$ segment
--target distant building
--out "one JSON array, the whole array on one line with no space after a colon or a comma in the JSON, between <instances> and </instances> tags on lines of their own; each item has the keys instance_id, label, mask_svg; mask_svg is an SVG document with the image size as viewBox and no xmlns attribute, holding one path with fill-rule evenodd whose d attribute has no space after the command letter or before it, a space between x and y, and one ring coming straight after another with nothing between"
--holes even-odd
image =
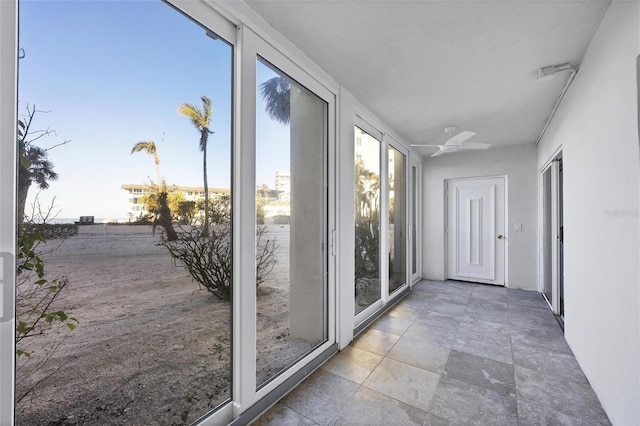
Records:
<instances>
[{"instance_id":1,"label":"distant building","mask_svg":"<svg viewBox=\"0 0 640 426\"><path fill-rule=\"evenodd\" d=\"M275 189L278 194L278 201L284 201L289 202L291 194L291 180L290 171L284 170L277 170L275 173Z\"/></svg>"},{"instance_id":2,"label":"distant building","mask_svg":"<svg viewBox=\"0 0 640 426\"><path fill-rule=\"evenodd\" d=\"M128 218L136 218L144 214L148 213L145 209L142 200L143 195L150 193L153 186L141 184L124 184L120 187L128 192L128 204L129 208L127 214ZM204 200L204 187L193 187L173 185L167 185L167 193L181 192L186 201L197 201ZM217 195L230 194L230 188L209 188L209 195L210 199Z\"/></svg>"},{"instance_id":3,"label":"distant building","mask_svg":"<svg viewBox=\"0 0 640 426\"><path fill-rule=\"evenodd\" d=\"M372 165L376 165L376 168L370 171L380 174L379 166L380 168L380 149L379 142L376 144L375 149L371 149L371 145L368 149L363 147L363 139L367 138L370 140L375 139L362 131L357 131L355 137L355 143L356 147L355 152L355 161L362 160L366 168L370 168ZM389 154L388 157L388 170L394 170L394 156Z\"/></svg>"},{"instance_id":4,"label":"distant building","mask_svg":"<svg viewBox=\"0 0 640 426\"><path fill-rule=\"evenodd\" d=\"M279 196L279 191L270 188L266 185L256 187L256 198L263 202L267 202L276 201L279 199L278 194Z\"/></svg>"},{"instance_id":5,"label":"distant building","mask_svg":"<svg viewBox=\"0 0 640 426\"><path fill-rule=\"evenodd\" d=\"M289 224L290 209L291 181L290 172L285 170L279 170L275 172L275 189L271 189L267 185L263 185L256 187L256 200L264 214L265 224Z\"/></svg>"},{"instance_id":6,"label":"distant building","mask_svg":"<svg viewBox=\"0 0 640 426\"><path fill-rule=\"evenodd\" d=\"M275 190L277 191L289 193L291 192L291 180L290 171L286 170L277 170L275 173Z\"/></svg>"}]
</instances>

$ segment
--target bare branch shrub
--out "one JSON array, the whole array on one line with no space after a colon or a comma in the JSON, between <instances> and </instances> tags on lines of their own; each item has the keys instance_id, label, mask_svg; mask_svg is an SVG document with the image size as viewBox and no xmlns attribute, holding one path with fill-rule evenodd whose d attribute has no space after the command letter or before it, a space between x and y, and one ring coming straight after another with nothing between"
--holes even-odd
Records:
<instances>
[{"instance_id":1,"label":"bare branch shrub","mask_svg":"<svg viewBox=\"0 0 640 426\"><path fill-rule=\"evenodd\" d=\"M69 282L68 277L64 275L51 278L45 270L45 264L41 257L45 250L50 251L55 250L60 244L44 248L47 238L45 233L50 233L52 228L45 223L35 223L31 220L24 225L22 234L18 238L16 276L16 355L17 359L16 402L19 403L35 391L39 384L51 377L61 366L43 373L46 365L65 338L65 333L75 328L78 321L72 314L61 309L58 302L63 291ZM45 215L39 215L46 220L53 208L53 203ZM57 238L66 238L66 233L58 233Z\"/></svg>"},{"instance_id":2,"label":"bare branch shrub","mask_svg":"<svg viewBox=\"0 0 640 426\"><path fill-rule=\"evenodd\" d=\"M267 276L273 269L277 262L275 255L276 250L279 248L275 236L272 239L266 238L266 227L258 225L256 229L256 286L258 286L265 280Z\"/></svg>"},{"instance_id":3,"label":"bare branch shrub","mask_svg":"<svg viewBox=\"0 0 640 426\"><path fill-rule=\"evenodd\" d=\"M209 237L204 237L203 228L199 226L194 226L181 228L175 240L169 240L163 235L160 242L179 263L184 267L194 280L204 287L208 291L223 300L229 300L231 295L232 267L231 228L230 224L212 225L209 229ZM256 285L261 284L273 269L277 261L275 254L278 246L275 238L266 238L266 227L258 226L256 233Z\"/></svg>"}]
</instances>

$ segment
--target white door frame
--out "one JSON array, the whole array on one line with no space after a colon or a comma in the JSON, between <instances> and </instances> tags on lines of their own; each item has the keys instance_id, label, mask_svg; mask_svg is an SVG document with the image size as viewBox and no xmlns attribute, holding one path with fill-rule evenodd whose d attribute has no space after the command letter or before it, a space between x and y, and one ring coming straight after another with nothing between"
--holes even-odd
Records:
<instances>
[{"instance_id":1,"label":"white door frame","mask_svg":"<svg viewBox=\"0 0 640 426\"><path fill-rule=\"evenodd\" d=\"M376 312L386 303L388 286L382 277L388 276L388 270L382 270L387 267L385 262L380 262L386 249L386 231L383 225L383 218L386 196L384 193L383 185L386 179L383 179L383 171L387 174L386 155L386 146L383 142L383 132L379 130L367 120L356 113L353 124L364 131L379 142L379 149L380 167L378 171L379 175L380 188L379 203L379 224L380 228L379 233L379 253L380 295L380 299L376 301L354 316L353 328L356 327ZM351 292L351 301L353 304L353 296L354 292ZM354 165L351 165L350 170L352 174ZM352 187L351 191L355 190Z\"/></svg>"},{"instance_id":2,"label":"white door frame","mask_svg":"<svg viewBox=\"0 0 640 426\"><path fill-rule=\"evenodd\" d=\"M551 300L546 300L553 313L559 316L560 312L560 276L562 269L561 267L559 230L560 214L559 208L560 204L559 178L560 172L559 161L562 157L562 146L560 146L547 161L539 171L539 206L538 210L539 224L539 263L538 290L546 299L544 278L546 273L544 260L545 256L545 251L544 242L546 237L544 223L545 199L544 174L550 171L551 182L550 183L551 189L550 200L551 220L550 229L552 242L551 247Z\"/></svg>"},{"instance_id":3,"label":"white door frame","mask_svg":"<svg viewBox=\"0 0 640 426\"><path fill-rule=\"evenodd\" d=\"M236 186L240 191L236 212L240 224L237 241L238 261L234 267L241 275L235 285L240 288L240 296L234 300L234 307L241 305L242 315L238 318L239 326L233 330L238 333L239 355L234 372L239 378L234 383L234 401L236 412L243 412L302 369L336 342L335 265L336 253L334 245L326 248L327 274L327 340L260 388L256 390L256 318L255 268L240 270L242 265L249 265L255 263L255 174L256 152L256 64L259 56L263 58L304 86L327 103L327 155L329 159L326 171L326 178L329 189L327 211L326 238L330 240L335 231L335 140L336 94L315 79L293 61L248 27L242 26L241 67L241 97L240 101L241 139L236 160L240 166L236 170L234 177Z\"/></svg>"},{"instance_id":4,"label":"white door frame","mask_svg":"<svg viewBox=\"0 0 640 426\"><path fill-rule=\"evenodd\" d=\"M409 167L410 171L409 176L410 181L409 185L411 189L409 199L410 209L410 215L415 214L415 230L411 228L411 216L409 216L409 221L410 225L409 234L410 240L415 232L416 256L416 261L414 266L410 260L409 272L411 277L410 281L411 286L421 280L422 260L421 251L422 239L422 222L421 218L422 192L422 165L418 157L412 153ZM415 189L411 173L412 168L416 167L416 176ZM413 257L412 246L413 241L410 241L408 256L412 260ZM411 269L415 266L416 271L415 275Z\"/></svg>"},{"instance_id":5,"label":"white door frame","mask_svg":"<svg viewBox=\"0 0 640 426\"><path fill-rule=\"evenodd\" d=\"M384 259L387 259L386 266L385 279L387 288L386 292L387 296L386 303L396 298L402 293L402 289L410 285L411 281L410 260L409 224L410 192L410 160L409 151L393 137L387 134L383 134L383 143L386 154L385 163L385 183L380 186L384 186L386 192L385 199L385 209L386 222L384 239L385 245L385 255ZM388 261L389 251L388 243L389 235L389 201L388 197L389 183L389 173L388 169L389 159L389 150L390 146L405 156L404 184L405 210L405 225L404 229L405 241L405 283L396 290L393 295L389 293L389 265ZM381 239L383 238L381 233Z\"/></svg>"},{"instance_id":6,"label":"white door frame","mask_svg":"<svg viewBox=\"0 0 640 426\"><path fill-rule=\"evenodd\" d=\"M0 263L0 416L0 425L12 425L14 421L15 377L15 270L16 240L15 235L16 213L16 159L17 87L17 58L18 48L17 25L17 0L0 1L0 37L3 41L0 45Z\"/></svg>"},{"instance_id":7,"label":"white door frame","mask_svg":"<svg viewBox=\"0 0 640 426\"><path fill-rule=\"evenodd\" d=\"M449 183L463 181L493 179L500 178L504 179L504 235L504 264L504 287L509 288L508 271L508 248L509 243L508 196L508 175L491 175L489 176L475 176L459 178L445 179L443 183L444 185L444 230L443 234L444 258L444 273L445 279L449 279L448 269L449 263L449 245L448 228L449 224L448 215L448 191Z\"/></svg>"},{"instance_id":8,"label":"white door frame","mask_svg":"<svg viewBox=\"0 0 640 426\"><path fill-rule=\"evenodd\" d=\"M380 185L380 216L380 238L379 247L380 286L381 298L353 317L355 328L385 305L398 298L404 289L411 284L410 265L409 220L410 196L410 151L393 136L381 131L368 120L364 118L357 111L354 121L354 125L360 128L380 142L380 169L379 173ZM405 156L405 171L404 175L405 185L404 195L406 204L405 225L405 283L392 294L389 294L389 265L388 261L389 247L388 241L389 235L389 213L388 208L389 198L388 193L389 187L388 170L390 146Z\"/></svg>"}]
</instances>

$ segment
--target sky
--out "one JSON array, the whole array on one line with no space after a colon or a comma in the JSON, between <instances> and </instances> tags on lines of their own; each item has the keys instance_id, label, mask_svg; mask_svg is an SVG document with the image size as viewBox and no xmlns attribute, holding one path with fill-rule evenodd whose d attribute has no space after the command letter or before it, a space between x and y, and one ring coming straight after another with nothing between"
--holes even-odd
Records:
<instances>
[{"instance_id":1,"label":"sky","mask_svg":"<svg viewBox=\"0 0 640 426\"><path fill-rule=\"evenodd\" d=\"M20 6L19 44L25 55L19 62L19 116L24 116L27 104L45 112L36 114L32 129L53 129L56 133L38 141L37 145L47 148L69 139L67 144L52 149L48 154L60 178L39 194L41 204L47 205L54 196L58 218L74 218L90 214L98 218L126 218L128 193L121 188L122 184L143 184L156 179L154 159L143 152L130 155L131 148L138 141L154 141L157 147L162 178L170 185L203 186L202 154L199 150L199 133L188 119L177 113L178 107L185 102L201 106L200 95L211 97L213 109L208 147L208 183L210 187L229 187L231 168L232 47L223 41L210 38L202 27L159 0L135 1L45 1L21 0ZM258 128L261 150L256 184L274 186L275 170L289 170L289 128L265 117L263 100L258 96ZM266 67L259 67L258 84L274 76L274 72ZM28 202L27 213L37 191L32 188Z\"/></svg>"}]
</instances>

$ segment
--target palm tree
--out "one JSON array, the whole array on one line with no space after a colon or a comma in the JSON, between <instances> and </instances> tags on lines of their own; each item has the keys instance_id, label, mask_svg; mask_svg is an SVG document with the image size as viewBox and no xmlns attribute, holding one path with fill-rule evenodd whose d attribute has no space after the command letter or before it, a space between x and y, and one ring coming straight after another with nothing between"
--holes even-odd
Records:
<instances>
[{"instance_id":1,"label":"palm tree","mask_svg":"<svg viewBox=\"0 0 640 426\"><path fill-rule=\"evenodd\" d=\"M290 84L287 78L279 76L277 76L268 80L260 85L260 92L266 104L265 108L268 115L273 119L285 125L289 124L290 120Z\"/></svg>"},{"instance_id":2,"label":"palm tree","mask_svg":"<svg viewBox=\"0 0 640 426\"><path fill-rule=\"evenodd\" d=\"M173 219L171 210L169 206L171 196L167 190L166 184L164 182L160 185L151 185L149 192L142 197L141 198L141 202L143 203L145 210L154 215L152 232L155 235L156 226L159 225L164 228L166 234L165 237L168 241L174 241L179 237L173 227Z\"/></svg>"},{"instance_id":3,"label":"palm tree","mask_svg":"<svg viewBox=\"0 0 640 426\"><path fill-rule=\"evenodd\" d=\"M375 172L368 170L360 158L355 164L355 193L356 197L355 214L355 266L356 282L364 278L375 278L379 272L378 267L380 226L379 217L379 175Z\"/></svg>"},{"instance_id":4,"label":"palm tree","mask_svg":"<svg viewBox=\"0 0 640 426\"><path fill-rule=\"evenodd\" d=\"M33 132L37 135L30 140L29 139L32 135L30 130L31 124L36 112L35 106L32 110L27 109L29 114L26 119L18 121L17 138L19 152L18 181L17 230L19 236L22 235L24 220L24 212L29 189L34 182L39 189L43 190L49 187L48 181L57 179L58 175L53 169L53 164L48 158L48 149L46 149L33 145L32 142L49 133L49 131L41 132Z\"/></svg>"},{"instance_id":5,"label":"palm tree","mask_svg":"<svg viewBox=\"0 0 640 426\"><path fill-rule=\"evenodd\" d=\"M207 145L209 134L213 133L208 129L212 114L212 105L211 100L205 95L201 96L202 106L202 110L192 104L183 104L179 107L178 112L183 115L189 118L194 126L200 133L199 147L203 155L203 173L205 205L205 215L202 236L209 237L209 213L207 171Z\"/></svg>"},{"instance_id":6,"label":"palm tree","mask_svg":"<svg viewBox=\"0 0 640 426\"><path fill-rule=\"evenodd\" d=\"M367 217L378 212L379 191L380 187L378 174L367 169L366 168L362 160L357 160L355 164L356 203L356 217Z\"/></svg>"},{"instance_id":7,"label":"palm tree","mask_svg":"<svg viewBox=\"0 0 640 426\"><path fill-rule=\"evenodd\" d=\"M148 154L153 155L154 160L156 167L157 181L157 185L161 185L161 178L159 166L160 163L157 151L157 148L154 141L140 141L135 144L131 151L131 155L137 152L144 151Z\"/></svg>"},{"instance_id":8,"label":"palm tree","mask_svg":"<svg viewBox=\"0 0 640 426\"><path fill-rule=\"evenodd\" d=\"M18 235L21 235L23 226L25 205L29 190L34 182L38 188L42 190L47 189L49 185L48 181L57 179L58 175L53 169L53 163L48 158L47 150L37 146L20 144L20 158L18 178Z\"/></svg>"}]
</instances>

